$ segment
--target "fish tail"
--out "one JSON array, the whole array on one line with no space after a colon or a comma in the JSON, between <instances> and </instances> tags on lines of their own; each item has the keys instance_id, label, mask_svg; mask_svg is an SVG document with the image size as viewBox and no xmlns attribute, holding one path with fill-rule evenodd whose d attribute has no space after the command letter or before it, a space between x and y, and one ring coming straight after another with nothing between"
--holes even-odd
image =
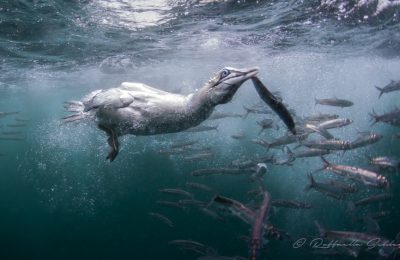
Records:
<instances>
[{"instance_id":1,"label":"fish tail","mask_svg":"<svg viewBox=\"0 0 400 260\"><path fill-rule=\"evenodd\" d=\"M264 147L266 148L266 152L270 152L269 151L271 148L271 144L267 142L266 143Z\"/></svg>"},{"instance_id":2,"label":"fish tail","mask_svg":"<svg viewBox=\"0 0 400 260\"><path fill-rule=\"evenodd\" d=\"M287 154L293 156L294 154L288 146L286 146Z\"/></svg>"},{"instance_id":3,"label":"fish tail","mask_svg":"<svg viewBox=\"0 0 400 260\"><path fill-rule=\"evenodd\" d=\"M250 110L245 106L242 107L244 108L246 112L242 117L244 119L246 119L250 112Z\"/></svg>"},{"instance_id":4,"label":"fish tail","mask_svg":"<svg viewBox=\"0 0 400 260\"><path fill-rule=\"evenodd\" d=\"M295 155L287 145L286 147L286 151L290 159L288 160L290 161L294 161L295 159Z\"/></svg>"},{"instance_id":5,"label":"fish tail","mask_svg":"<svg viewBox=\"0 0 400 260\"><path fill-rule=\"evenodd\" d=\"M374 108L371 113L368 114L370 115L372 120L374 120L374 122L370 125L372 126L374 125L379 121L378 116L374 110Z\"/></svg>"},{"instance_id":6,"label":"fish tail","mask_svg":"<svg viewBox=\"0 0 400 260\"><path fill-rule=\"evenodd\" d=\"M324 170L330 165L325 163L324 164L321 168L319 168L312 172L312 173L316 173Z\"/></svg>"},{"instance_id":7,"label":"fish tail","mask_svg":"<svg viewBox=\"0 0 400 260\"><path fill-rule=\"evenodd\" d=\"M384 92L385 91L381 88L376 86L374 87L379 91L380 91L379 97L377 98L380 98Z\"/></svg>"},{"instance_id":8,"label":"fish tail","mask_svg":"<svg viewBox=\"0 0 400 260\"><path fill-rule=\"evenodd\" d=\"M315 107L318 103L319 105L319 100L316 98L314 98L315 102L314 106L315 104Z\"/></svg>"},{"instance_id":9,"label":"fish tail","mask_svg":"<svg viewBox=\"0 0 400 260\"><path fill-rule=\"evenodd\" d=\"M214 202L218 195L218 193L217 193L213 195L210 200L206 205L205 208L209 208Z\"/></svg>"},{"instance_id":10,"label":"fish tail","mask_svg":"<svg viewBox=\"0 0 400 260\"><path fill-rule=\"evenodd\" d=\"M303 145L301 143L297 145L292 149L296 149L295 150L301 147Z\"/></svg>"},{"instance_id":11,"label":"fish tail","mask_svg":"<svg viewBox=\"0 0 400 260\"><path fill-rule=\"evenodd\" d=\"M319 233L321 237L326 237L327 235L327 231L325 227L317 221L314 221L315 224L318 229Z\"/></svg>"},{"instance_id":12,"label":"fish tail","mask_svg":"<svg viewBox=\"0 0 400 260\"><path fill-rule=\"evenodd\" d=\"M271 143L264 141L266 140L260 139L258 139L262 141L262 146L265 147L267 152L271 149Z\"/></svg>"},{"instance_id":13,"label":"fish tail","mask_svg":"<svg viewBox=\"0 0 400 260\"><path fill-rule=\"evenodd\" d=\"M223 204L230 203L229 200L228 200L224 197L223 197L218 194L217 194L213 196L211 200L214 202L221 203Z\"/></svg>"},{"instance_id":14,"label":"fish tail","mask_svg":"<svg viewBox=\"0 0 400 260\"><path fill-rule=\"evenodd\" d=\"M325 169L331 164L322 156L320 156L321 159L323 163L323 169Z\"/></svg>"},{"instance_id":15,"label":"fish tail","mask_svg":"<svg viewBox=\"0 0 400 260\"><path fill-rule=\"evenodd\" d=\"M217 132L219 132L218 128L219 126L219 124L216 125L214 130Z\"/></svg>"},{"instance_id":16,"label":"fish tail","mask_svg":"<svg viewBox=\"0 0 400 260\"><path fill-rule=\"evenodd\" d=\"M372 161L372 157L366 154L365 155L366 159L371 163Z\"/></svg>"},{"instance_id":17,"label":"fish tail","mask_svg":"<svg viewBox=\"0 0 400 260\"><path fill-rule=\"evenodd\" d=\"M322 133L323 137L329 140L334 139L334 136L327 130L323 128L317 128L320 129L321 133Z\"/></svg>"},{"instance_id":18,"label":"fish tail","mask_svg":"<svg viewBox=\"0 0 400 260\"><path fill-rule=\"evenodd\" d=\"M313 174L310 174L308 175L309 183L305 188L305 191L307 191L313 188L314 186L315 188L315 181L312 175Z\"/></svg>"}]
</instances>

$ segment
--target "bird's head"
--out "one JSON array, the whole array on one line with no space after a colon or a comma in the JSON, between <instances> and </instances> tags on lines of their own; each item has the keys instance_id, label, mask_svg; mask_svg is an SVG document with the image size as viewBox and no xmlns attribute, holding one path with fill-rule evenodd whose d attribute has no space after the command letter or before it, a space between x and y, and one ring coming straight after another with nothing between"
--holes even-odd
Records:
<instances>
[{"instance_id":1,"label":"bird's head","mask_svg":"<svg viewBox=\"0 0 400 260\"><path fill-rule=\"evenodd\" d=\"M250 68L238 69L230 67L226 67L216 73L207 83L205 87L206 89L207 95L213 105L224 104L230 101L239 88L245 81L254 76L260 71L257 67Z\"/></svg>"}]
</instances>

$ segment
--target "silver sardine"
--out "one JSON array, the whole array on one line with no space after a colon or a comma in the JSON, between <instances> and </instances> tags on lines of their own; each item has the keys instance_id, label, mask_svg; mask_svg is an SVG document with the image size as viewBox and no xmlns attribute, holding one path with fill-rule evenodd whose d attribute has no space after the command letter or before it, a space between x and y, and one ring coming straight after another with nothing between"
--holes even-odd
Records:
<instances>
[{"instance_id":1,"label":"silver sardine","mask_svg":"<svg viewBox=\"0 0 400 260\"><path fill-rule=\"evenodd\" d=\"M174 227L174 225L172 221L170 219L163 215L159 213L152 212L148 212L148 215L158 219L159 220L170 227Z\"/></svg>"},{"instance_id":2,"label":"silver sardine","mask_svg":"<svg viewBox=\"0 0 400 260\"><path fill-rule=\"evenodd\" d=\"M364 185L379 188L385 188L389 186L389 183L385 176L379 175L378 173L368 170L352 166L332 164L327 161L321 156L324 164L323 168L330 171L342 176L345 176L358 181L364 184Z\"/></svg>"},{"instance_id":3,"label":"silver sardine","mask_svg":"<svg viewBox=\"0 0 400 260\"><path fill-rule=\"evenodd\" d=\"M183 159L183 160L189 162L203 160L209 159L214 157L214 153L212 152L204 152L206 153L202 153L186 156Z\"/></svg>"},{"instance_id":4,"label":"silver sardine","mask_svg":"<svg viewBox=\"0 0 400 260\"><path fill-rule=\"evenodd\" d=\"M277 207L281 207L299 209L308 209L312 208L311 204L295 200L273 200L272 203L273 206Z\"/></svg>"},{"instance_id":5,"label":"silver sardine","mask_svg":"<svg viewBox=\"0 0 400 260\"><path fill-rule=\"evenodd\" d=\"M301 142L301 144L307 147L316 149L333 150L348 150L352 148L351 146L351 142L349 141L343 140L332 139L328 140L313 140L305 141Z\"/></svg>"},{"instance_id":6,"label":"silver sardine","mask_svg":"<svg viewBox=\"0 0 400 260\"><path fill-rule=\"evenodd\" d=\"M327 121L321 123L317 126L318 128L327 129L337 128L349 125L349 124L353 123L353 120L345 118L338 118L336 119L335 119Z\"/></svg>"},{"instance_id":7,"label":"silver sardine","mask_svg":"<svg viewBox=\"0 0 400 260\"><path fill-rule=\"evenodd\" d=\"M233 174L231 175L245 174L250 172L252 171L247 171L246 173L246 169L232 168L207 168L205 169L200 169L192 171L191 174L193 176L197 176L195 177L202 176L210 175L223 174Z\"/></svg>"},{"instance_id":8,"label":"silver sardine","mask_svg":"<svg viewBox=\"0 0 400 260\"><path fill-rule=\"evenodd\" d=\"M315 99L315 105L319 104L322 105L334 106L341 107L349 107L354 105L355 104L351 101L343 99L333 98L327 98L325 99Z\"/></svg>"},{"instance_id":9,"label":"silver sardine","mask_svg":"<svg viewBox=\"0 0 400 260\"><path fill-rule=\"evenodd\" d=\"M209 120L214 120L226 118L242 118L243 116L242 114L234 113L227 113L215 111L211 115L208 119Z\"/></svg>"},{"instance_id":10,"label":"silver sardine","mask_svg":"<svg viewBox=\"0 0 400 260\"><path fill-rule=\"evenodd\" d=\"M369 158L370 165L371 164L376 165L383 169L390 168L397 170L400 169L400 159L392 156L379 156L377 157Z\"/></svg>"},{"instance_id":11,"label":"silver sardine","mask_svg":"<svg viewBox=\"0 0 400 260\"><path fill-rule=\"evenodd\" d=\"M340 116L336 114L325 114L319 113L319 114L308 116L305 119L306 121L311 123L324 121L336 119Z\"/></svg>"},{"instance_id":12,"label":"silver sardine","mask_svg":"<svg viewBox=\"0 0 400 260\"><path fill-rule=\"evenodd\" d=\"M310 124L305 124L305 128L306 128L310 130L313 132L317 133L326 139L333 139L334 137L333 135L328 132L325 128L318 127L314 125Z\"/></svg>"},{"instance_id":13,"label":"silver sardine","mask_svg":"<svg viewBox=\"0 0 400 260\"><path fill-rule=\"evenodd\" d=\"M198 132L211 131L213 130L218 131L218 125L211 126L201 125L203 126L198 126L191 128L188 129L183 132L193 133Z\"/></svg>"},{"instance_id":14,"label":"silver sardine","mask_svg":"<svg viewBox=\"0 0 400 260\"><path fill-rule=\"evenodd\" d=\"M172 188L163 188L165 189L160 189L159 192L170 194L179 195L188 197L192 198L193 196L193 194L184 190L180 189Z\"/></svg>"},{"instance_id":15,"label":"silver sardine","mask_svg":"<svg viewBox=\"0 0 400 260\"><path fill-rule=\"evenodd\" d=\"M382 87L379 87L375 86L376 89L380 91L379 95L379 99L384 93L387 93L400 90L400 81L397 81L391 80L391 82L387 85L381 88Z\"/></svg>"},{"instance_id":16,"label":"silver sardine","mask_svg":"<svg viewBox=\"0 0 400 260\"><path fill-rule=\"evenodd\" d=\"M188 187L197 189L209 192L213 192L216 191L212 188L204 184L193 182L186 182L186 186L188 186Z\"/></svg>"},{"instance_id":17,"label":"silver sardine","mask_svg":"<svg viewBox=\"0 0 400 260\"><path fill-rule=\"evenodd\" d=\"M18 111L10 112L1 112L0 110L0 117L5 117L6 116L19 114L19 112Z\"/></svg>"},{"instance_id":18,"label":"silver sardine","mask_svg":"<svg viewBox=\"0 0 400 260\"><path fill-rule=\"evenodd\" d=\"M374 124L378 122L381 122L395 126L400 127L400 108L396 108L396 109L381 115L376 114L374 110L370 115L374 120Z\"/></svg>"},{"instance_id":19,"label":"silver sardine","mask_svg":"<svg viewBox=\"0 0 400 260\"><path fill-rule=\"evenodd\" d=\"M242 117L246 118L250 113L255 114L272 114L272 110L269 109L265 107L254 107L256 106L251 107L243 106L246 112L244 116Z\"/></svg>"},{"instance_id":20,"label":"silver sardine","mask_svg":"<svg viewBox=\"0 0 400 260\"><path fill-rule=\"evenodd\" d=\"M357 201L353 202L355 206L360 206L369 204L382 202L387 200L391 200L393 196L389 193L382 193L384 194L379 194L370 196L366 198L361 199Z\"/></svg>"},{"instance_id":21,"label":"silver sardine","mask_svg":"<svg viewBox=\"0 0 400 260\"><path fill-rule=\"evenodd\" d=\"M305 190L307 191L311 189L315 189L315 190L325 194L333 198L338 199L343 199L345 194L339 189L331 185L330 183L316 182L311 174L307 177L309 178L309 183L306 187Z\"/></svg>"},{"instance_id":22,"label":"silver sardine","mask_svg":"<svg viewBox=\"0 0 400 260\"><path fill-rule=\"evenodd\" d=\"M256 217L256 213L240 202L229 198L218 195L214 197L213 201L217 203L221 204L229 209L233 215L238 217L248 224L253 223Z\"/></svg>"},{"instance_id":23,"label":"silver sardine","mask_svg":"<svg viewBox=\"0 0 400 260\"><path fill-rule=\"evenodd\" d=\"M352 149L362 147L373 144L377 142L382 139L383 136L379 134L375 133L370 133L368 134L363 134L355 140L351 142L351 145Z\"/></svg>"},{"instance_id":24,"label":"silver sardine","mask_svg":"<svg viewBox=\"0 0 400 260\"><path fill-rule=\"evenodd\" d=\"M330 153L330 151L325 149L320 149L310 148L308 149L294 153L294 156L297 158L311 157L315 157L325 155Z\"/></svg>"},{"instance_id":25,"label":"silver sardine","mask_svg":"<svg viewBox=\"0 0 400 260\"><path fill-rule=\"evenodd\" d=\"M257 121L257 123L261 128L261 129L258 134L259 135L265 130L269 128L273 128L274 126L274 121L271 119L264 119L260 121Z\"/></svg>"},{"instance_id":26,"label":"silver sardine","mask_svg":"<svg viewBox=\"0 0 400 260\"><path fill-rule=\"evenodd\" d=\"M199 140L196 140L192 141L185 141L171 144L170 147L171 148L182 148L191 146L199 142L197 141Z\"/></svg>"},{"instance_id":27,"label":"silver sardine","mask_svg":"<svg viewBox=\"0 0 400 260\"><path fill-rule=\"evenodd\" d=\"M374 244L373 248L368 249L377 249L379 255L385 257L389 257L394 251L399 249L399 245L393 243L389 240L383 237L377 236L376 235L359 232L345 231L337 231L329 230L324 227L319 223L315 222L316 225L322 238L327 238L335 241L337 240L352 243L360 244L367 248L370 246L368 245ZM374 242L379 242L375 244Z\"/></svg>"}]
</instances>

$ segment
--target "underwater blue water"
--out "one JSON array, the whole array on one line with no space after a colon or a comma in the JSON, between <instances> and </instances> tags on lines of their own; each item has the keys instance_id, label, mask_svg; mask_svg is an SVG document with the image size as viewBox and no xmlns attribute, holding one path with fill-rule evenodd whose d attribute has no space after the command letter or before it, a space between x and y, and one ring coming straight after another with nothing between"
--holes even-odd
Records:
<instances>
[{"instance_id":1,"label":"underwater blue water","mask_svg":"<svg viewBox=\"0 0 400 260\"><path fill-rule=\"evenodd\" d=\"M228 215L221 221L211 218L194 206L182 210L159 205L158 200L177 200L174 196L158 192L165 187L187 189L185 182L199 182L213 187L218 193L257 208L260 200L246 194L256 186L247 175L223 175L195 177L190 174L195 169L223 167L240 158L255 158L267 155L282 156L284 151L264 148L251 142L258 134L260 127L255 123L265 116L251 114L246 119L232 118L205 121L204 125L218 125L218 131L170 134L154 136L125 136L121 138L121 152L112 164L105 160L108 150L105 134L97 129L94 122L63 124L61 118L67 115L63 101L77 100L93 90L114 87L125 81L142 82L160 89L186 95L199 89L218 70L225 66L241 67L260 66L260 77L270 90L280 92L285 103L301 117L319 112L332 113L355 120L353 124L331 131L337 138L354 139L359 132L371 131L383 134L383 139L372 146L326 156L329 161L369 168L367 156L390 155L400 157L400 139L392 136L400 131L398 127L378 123L371 126L370 112L385 113L399 105L400 92L385 94L379 99L375 86L384 86L392 80L400 80L400 2L392 0L273 1L93 0L80 1L0 0L0 112L18 111L18 115L0 116L0 132L16 131L23 140L0 140L0 259L196 259L202 255L191 251L183 251L167 243L175 239L191 239L212 247L222 256L249 256L249 244L243 236L249 237L251 227L239 219ZM291 166L269 165L264 184L273 199L296 199L314 205L310 210L284 209L271 210L269 221L296 238L318 236L315 219L335 230L365 231L365 226L347 211L348 201L360 199L381 191L359 185L360 191L343 201L333 199L315 191L303 191L308 183L307 174L323 166L319 158L296 159ZM399 176L389 172L393 200L383 205L359 210L361 216L377 210L390 210L390 215L378 220L382 236L393 239L399 231ZM306 246L295 250L291 242L271 239L261 252L260 259L325 259ZM210 147L215 155L211 159L189 162L181 155L168 156L159 152L173 143L197 139L201 147ZM243 105L251 106L261 101L251 83L246 81L229 104L218 106L218 111L244 113ZM350 99L355 105L346 109L315 105L314 98L335 97ZM269 141L286 133L285 126L279 122L279 129L268 129L259 136ZM147 213L159 212L175 223L173 229ZM314 174L319 181L336 177L327 171ZM211 195L195 190L196 199L210 201ZM363 251L358 259L376 259L376 255ZM245 134L244 140L234 140L229 136L240 132ZM333 259L350 259L345 256L337 256ZM17 123L23 126L9 126Z\"/></svg>"}]
</instances>

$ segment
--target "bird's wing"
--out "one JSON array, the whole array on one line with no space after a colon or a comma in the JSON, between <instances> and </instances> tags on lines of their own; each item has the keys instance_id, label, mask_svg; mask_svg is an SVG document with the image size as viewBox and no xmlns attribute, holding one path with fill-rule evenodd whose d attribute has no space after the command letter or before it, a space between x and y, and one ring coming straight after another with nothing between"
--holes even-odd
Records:
<instances>
[{"instance_id":1,"label":"bird's wing","mask_svg":"<svg viewBox=\"0 0 400 260\"><path fill-rule=\"evenodd\" d=\"M128 82L123 82L120 87L120 89L130 91L143 93L154 94L160 95L171 94L171 93L158 89L154 88L142 83Z\"/></svg>"},{"instance_id":2,"label":"bird's wing","mask_svg":"<svg viewBox=\"0 0 400 260\"><path fill-rule=\"evenodd\" d=\"M85 111L88 111L94 109L100 108L113 109L117 109L126 107L130 105L134 100L134 96L130 95L128 91L124 91L117 88L112 88L112 89L100 91L96 92L96 94L91 96L92 97L84 101Z\"/></svg>"}]
</instances>

